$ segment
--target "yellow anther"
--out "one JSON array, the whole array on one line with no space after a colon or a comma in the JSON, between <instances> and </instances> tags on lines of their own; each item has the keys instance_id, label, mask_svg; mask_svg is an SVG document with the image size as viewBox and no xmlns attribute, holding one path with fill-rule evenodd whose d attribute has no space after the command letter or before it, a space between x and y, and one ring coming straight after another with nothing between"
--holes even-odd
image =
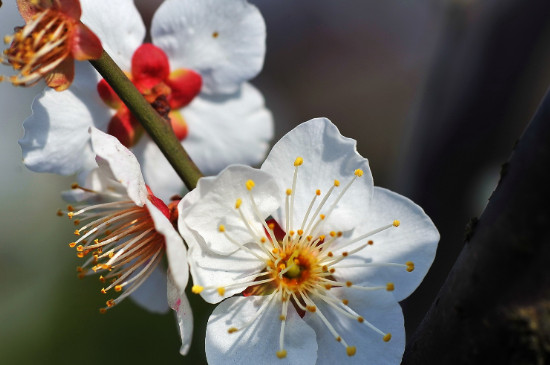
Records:
<instances>
[{"instance_id":1,"label":"yellow anther","mask_svg":"<svg viewBox=\"0 0 550 365\"><path fill-rule=\"evenodd\" d=\"M319 237L319 241L320 239L321 241L325 239L325 235L320 235Z\"/></svg>"},{"instance_id":2,"label":"yellow anther","mask_svg":"<svg viewBox=\"0 0 550 365\"><path fill-rule=\"evenodd\" d=\"M265 243L267 241L265 237L261 237L260 241L263 243Z\"/></svg>"},{"instance_id":3,"label":"yellow anther","mask_svg":"<svg viewBox=\"0 0 550 365\"><path fill-rule=\"evenodd\" d=\"M107 294L107 290L106 292L105 288L103 288L99 291L103 294Z\"/></svg>"},{"instance_id":4,"label":"yellow anther","mask_svg":"<svg viewBox=\"0 0 550 365\"><path fill-rule=\"evenodd\" d=\"M297 232L299 236L300 234L300 236L304 234L302 233L304 233L302 229L299 229Z\"/></svg>"},{"instance_id":5,"label":"yellow anther","mask_svg":"<svg viewBox=\"0 0 550 365\"><path fill-rule=\"evenodd\" d=\"M72 248L74 248L76 246L76 242L71 242L70 244L69 242L69 247Z\"/></svg>"},{"instance_id":6,"label":"yellow anther","mask_svg":"<svg viewBox=\"0 0 550 365\"><path fill-rule=\"evenodd\" d=\"M347 287L351 287L353 285L351 281L347 281L346 284Z\"/></svg>"},{"instance_id":7,"label":"yellow anther","mask_svg":"<svg viewBox=\"0 0 550 365\"><path fill-rule=\"evenodd\" d=\"M230 327L227 332L230 334L238 331L239 330L235 327Z\"/></svg>"},{"instance_id":8,"label":"yellow anther","mask_svg":"<svg viewBox=\"0 0 550 365\"><path fill-rule=\"evenodd\" d=\"M332 274L335 272L335 268L332 268L328 271Z\"/></svg>"},{"instance_id":9,"label":"yellow anther","mask_svg":"<svg viewBox=\"0 0 550 365\"><path fill-rule=\"evenodd\" d=\"M77 246L76 250L79 252L80 252L84 251L84 247L82 245L78 245L80 246Z\"/></svg>"},{"instance_id":10,"label":"yellow anther","mask_svg":"<svg viewBox=\"0 0 550 365\"><path fill-rule=\"evenodd\" d=\"M324 214L320 214L320 219L323 220L324 220L326 216Z\"/></svg>"},{"instance_id":11,"label":"yellow anther","mask_svg":"<svg viewBox=\"0 0 550 365\"><path fill-rule=\"evenodd\" d=\"M387 282L386 289L388 291L393 291L394 289L394 283L390 283L392 282L388 283Z\"/></svg>"},{"instance_id":12,"label":"yellow anther","mask_svg":"<svg viewBox=\"0 0 550 365\"><path fill-rule=\"evenodd\" d=\"M346 257L350 254L347 252L343 252L342 255L344 257Z\"/></svg>"},{"instance_id":13,"label":"yellow anther","mask_svg":"<svg viewBox=\"0 0 550 365\"><path fill-rule=\"evenodd\" d=\"M415 266L413 262L412 261L408 261L404 264L408 267L405 269L409 272L412 272L415 268Z\"/></svg>"},{"instance_id":14,"label":"yellow anther","mask_svg":"<svg viewBox=\"0 0 550 365\"><path fill-rule=\"evenodd\" d=\"M273 230L275 227L275 223L269 223L268 226L270 230Z\"/></svg>"},{"instance_id":15,"label":"yellow anther","mask_svg":"<svg viewBox=\"0 0 550 365\"><path fill-rule=\"evenodd\" d=\"M374 242L371 240L370 239L367 243L369 244L367 245L373 245Z\"/></svg>"},{"instance_id":16,"label":"yellow anther","mask_svg":"<svg viewBox=\"0 0 550 365\"><path fill-rule=\"evenodd\" d=\"M339 180L334 180L334 186L338 187L339 185L340 187L340 183Z\"/></svg>"},{"instance_id":17,"label":"yellow anther","mask_svg":"<svg viewBox=\"0 0 550 365\"><path fill-rule=\"evenodd\" d=\"M81 225L80 224L80 220L76 219L77 220L73 220L75 221L73 222L75 226Z\"/></svg>"},{"instance_id":18,"label":"yellow anther","mask_svg":"<svg viewBox=\"0 0 550 365\"><path fill-rule=\"evenodd\" d=\"M333 254L330 250L327 254L328 257L333 257Z\"/></svg>"},{"instance_id":19,"label":"yellow anther","mask_svg":"<svg viewBox=\"0 0 550 365\"><path fill-rule=\"evenodd\" d=\"M289 230L289 235L292 236L296 233L292 230L290 232Z\"/></svg>"},{"instance_id":20,"label":"yellow anther","mask_svg":"<svg viewBox=\"0 0 550 365\"><path fill-rule=\"evenodd\" d=\"M84 253L82 252L77 252L77 257L79 258L83 258L84 257Z\"/></svg>"},{"instance_id":21,"label":"yellow anther","mask_svg":"<svg viewBox=\"0 0 550 365\"><path fill-rule=\"evenodd\" d=\"M388 334L384 335L383 340L384 342L388 342L390 341L392 337L391 333L386 333Z\"/></svg>"},{"instance_id":22,"label":"yellow anther","mask_svg":"<svg viewBox=\"0 0 550 365\"><path fill-rule=\"evenodd\" d=\"M98 265L102 268L100 269L107 270L111 270L112 266L111 268L111 265L103 264Z\"/></svg>"},{"instance_id":23,"label":"yellow anther","mask_svg":"<svg viewBox=\"0 0 550 365\"><path fill-rule=\"evenodd\" d=\"M283 349L278 351L277 350L276 354L279 359L282 359L286 357L287 355L287 351Z\"/></svg>"},{"instance_id":24,"label":"yellow anther","mask_svg":"<svg viewBox=\"0 0 550 365\"><path fill-rule=\"evenodd\" d=\"M108 253L108 257L111 258L114 256L114 251L113 253L112 251Z\"/></svg>"},{"instance_id":25,"label":"yellow anther","mask_svg":"<svg viewBox=\"0 0 550 365\"><path fill-rule=\"evenodd\" d=\"M342 340L340 336L339 336L335 338L337 342L341 342Z\"/></svg>"},{"instance_id":26,"label":"yellow anther","mask_svg":"<svg viewBox=\"0 0 550 365\"><path fill-rule=\"evenodd\" d=\"M79 265L76 269L78 273L79 272L80 274L80 272L84 272L84 269L80 266Z\"/></svg>"},{"instance_id":27,"label":"yellow anther","mask_svg":"<svg viewBox=\"0 0 550 365\"><path fill-rule=\"evenodd\" d=\"M103 283L107 282L106 281L106 280L102 275L99 277L99 281Z\"/></svg>"},{"instance_id":28,"label":"yellow anther","mask_svg":"<svg viewBox=\"0 0 550 365\"><path fill-rule=\"evenodd\" d=\"M281 321L285 321L286 320L286 316L284 315L280 315L279 318Z\"/></svg>"},{"instance_id":29,"label":"yellow anther","mask_svg":"<svg viewBox=\"0 0 550 365\"><path fill-rule=\"evenodd\" d=\"M354 346L349 346L347 347L346 348L346 352L348 356L352 356L355 355L356 351L356 347Z\"/></svg>"},{"instance_id":30,"label":"yellow anther","mask_svg":"<svg viewBox=\"0 0 550 365\"><path fill-rule=\"evenodd\" d=\"M321 195L321 190L317 189L316 191L316 195L319 196Z\"/></svg>"},{"instance_id":31,"label":"yellow anther","mask_svg":"<svg viewBox=\"0 0 550 365\"><path fill-rule=\"evenodd\" d=\"M122 290L122 286L120 285L116 285L114 288L114 289L116 292L120 292Z\"/></svg>"},{"instance_id":32,"label":"yellow anther","mask_svg":"<svg viewBox=\"0 0 550 365\"><path fill-rule=\"evenodd\" d=\"M107 301L106 304L108 307L111 307L115 305L116 304L113 299L111 299Z\"/></svg>"},{"instance_id":33,"label":"yellow anther","mask_svg":"<svg viewBox=\"0 0 550 365\"><path fill-rule=\"evenodd\" d=\"M349 304L349 300L345 299L343 299L342 302L344 305L348 305Z\"/></svg>"},{"instance_id":34,"label":"yellow anther","mask_svg":"<svg viewBox=\"0 0 550 365\"><path fill-rule=\"evenodd\" d=\"M76 235L80 235L80 231L78 229L74 231L75 236Z\"/></svg>"},{"instance_id":35,"label":"yellow anther","mask_svg":"<svg viewBox=\"0 0 550 365\"><path fill-rule=\"evenodd\" d=\"M331 237L335 237L336 236L336 232L332 231L329 233Z\"/></svg>"},{"instance_id":36,"label":"yellow anther","mask_svg":"<svg viewBox=\"0 0 550 365\"><path fill-rule=\"evenodd\" d=\"M400 221L398 220L394 220L393 222L393 226L395 227L399 227L400 223Z\"/></svg>"},{"instance_id":37,"label":"yellow anther","mask_svg":"<svg viewBox=\"0 0 550 365\"><path fill-rule=\"evenodd\" d=\"M202 292L204 289L204 287L198 285L193 285L192 290L192 291L194 294L198 294Z\"/></svg>"},{"instance_id":38,"label":"yellow anther","mask_svg":"<svg viewBox=\"0 0 550 365\"><path fill-rule=\"evenodd\" d=\"M74 207L72 205L68 205L67 208L68 211L70 212L74 211Z\"/></svg>"},{"instance_id":39,"label":"yellow anther","mask_svg":"<svg viewBox=\"0 0 550 365\"><path fill-rule=\"evenodd\" d=\"M357 169L354 171L354 175L358 177L364 176L362 175L364 174L363 170L359 169Z\"/></svg>"},{"instance_id":40,"label":"yellow anther","mask_svg":"<svg viewBox=\"0 0 550 365\"><path fill-rule=\"evenodd\" d=\"M337 231L337 236L340 237L342 237L343 234L340 230L338 233Z\"/></svg>"},{"instance_id":41,"label":"yellow anther","mask_svg":"<svg viewBox=\"0 0 550 365\"><path fill-rule=\"evenodd\" d=\"M63 213L60 209L56 212L57 216L61 216L59 217L63 216Z\"/></svg>"},{"instance_id":42,"label":"yellow anther","mask_svg":"<svg viewBox=\"0 0 550 365\"><path fill-rule=\"evenodd\" d=\"M100 308L99 310L100 314L104 314L108 311L104 308Z\"/></svg>"},{"instance_id":43,"label":"yellow anther","mask_svg":"<svg viewBox=\"0 0 550 365\"><path fill-rule=\"evenodd\" d=\"M312 312L316 312L316 308L317 310L316 306L312 305L310 305L306 307L308 311L314 313Z\"/></svg>"},{"instance_id":44,"label":"yellow anther","mask_svg":"<svg viewBox=\"0 0 550 365\"><path fill-rule=\"evenodd\" d=\"M323 272L327 272L328 270L328 266L327 265L323 265L322 268Z\"/></svg>"},{"instance_id":45,"label":"yellow anther","mask_svg":"<svg viewBox=\"0 0 550 365\"><path fill-rule=\"evenodd\" d=\"M308 241L311 241L313 237L310 235L309 235L306 237Z\"/></svg>"},{"instance_id":46,"label":"yellow anther","mask_svg":"<svg viewBox=\"0 0 550 365\"><path fill-rule=\"evenodd\" d=\"M362 316L358 316L357 319L357 320L359 323L363 323L364 322L364 318Z\"/></svg>"},{"instance_id":47,"label":"yellow anther","mask_svg":"<svg viewBox=\"0 0 550 365\"><path fill-rule=\"evenodd\" d=\"M288 188L287 190L286 188L286 195L289 196L292 194L292 189Z\"/></svg>"},{"instance_id":48,"label":"yellow anther","mask_svg":"<svg viewBox=\"0 0 550 365\"><path fill-rule=\"evenodd\" d=\"M325 284L324 286L326 290L330 290L332 287L332 285L330 284Z\"/></svg>"},{"instance_id":49,"label":"yellow anther","mask_svg":"<svg viewBox=\"0 0 550 365\"><path fill-rule=\"evenodd\" d=\"M218 293L220 296L224 296L225 292L225 288L224 287L221 287L217 288Z\"/></svg>"},{"instance_id":50,"label":"yellow anther","mask_svg":"<svg viewBox=\"0 0 550 365\"><path fill-rule=\"evenodd\" d=\"M279 251L279 249L277 248L273 248L272 252L275 254L277 254Z\"/></svg>"},{"instance_id":51,"label":"yellow anther","mask_svg":"<svg viewBox=\"0 0 550 365\"><path fill-rule=\"evenodd\" d=\"M225 226L223 225L219 225L219 232L225 232Z\"/></svg>"},{"instance_id":52,"label":"yellow anther","mask_svg":"<svg viewBox=\"0 0 550 365\"><path fill-rule=\"evenodd\" d=\"M294 163L294 166L301 166L303 163L303 158L301 157L297 157Z\"/></svg>"},{"instance_id":53,"label":"yellow anther","mask_svg":"<svg viewBox=\"0 0 550 365\"><path fill-rule=\"evenodd\" d=\"M75 189L79 188L79 187L78 183L74 183L72 184L71 185L71 189Z\"/></svg>"},{"instance_id":54,"label":"yellow anther","mask_svg":"<svg viewBox=\"0 0 550 365\"><path fill-rule=\"evenodd\" d=\"M70 211L72 212L68 212L67 215L69 219L72 219L74 215L74 212Z\"/></svg>"},{"instance_id":55,"label":"yellow anther","mask_svg":"<svg viewBox=\"0 0 550 365\"><path fill-rule=\"evenodd\" d=\"M3 38L5 44L7 44L11 43L11 42L13 39L13 37L9 35L4 36L4 40Z\"/></svg>"},{"instance_id":56,"label":"yellow anther","mask_svg":"<svg viewBox=\"0 0 550 365\"><path fill-rule=\"evenodd\" d=\"M282 270L286 268L286 267L285 263L280 263L278 266L279 269Z\"/></svg>"},{"instance_id":57,"label":"yellow anther","mask_svg":"<svg viewBox=\"0 0 550 365\"><path fill-rule=\"evenodd\" d=\"M242 199L240 198L239 197L236 201L235 205L235 209L239 209L242 203Z\"/></svg>"},{"instance_id":58,"label":"yellow anther","mask_svg":"<svg viewBox=\"0 0 550 365\"><path fill-rule=\"evenodd\" d=\"M246 183L246 187L248 191L252 190L252 189L255 185L254 181L252 180L248 180Z\"/></svg>"}]
</instances>

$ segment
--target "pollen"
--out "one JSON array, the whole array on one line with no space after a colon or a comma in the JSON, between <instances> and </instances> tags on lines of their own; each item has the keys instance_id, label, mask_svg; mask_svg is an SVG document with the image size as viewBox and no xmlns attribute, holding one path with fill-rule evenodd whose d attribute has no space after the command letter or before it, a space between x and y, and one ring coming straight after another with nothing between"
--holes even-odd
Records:
<instances>
[{"instance_id":1,"label":"pollen","mask_svg":"<svg viewBox=\"0 0 550 365\"><path fill-rule=\"evenodd\" d=\"M303 158L301 157L297 157L294 163L294 166L301 166L303 163Z\"/></svg>"},{"instance_id":2,"label":"pollen","mask_svg":"<svg viewBox=\"0 0 550 365\"><path fill-rule=\"evenodd\" d=\"M291 190L290 188L286 190L286 195L288 196L292 195L292 188Z\"/></svg>"},{"instance_id":3,"label":"pollen","mask_svg":"<svg viewBox=\"0 0 550 365\"><path fill-rule=\"evenodd\" d=\"M219 229L218 227L219 232L225 232L225 226L223 225L219 225Z\"/></svg>"},{"instance_id":4,"label":"pollen","mask_svg":"<svg viewBox=\"0 0 550 365\"><path fill-rule=\"evenodd\" d=\"M284 315L280 315L279 318L281 321L285 321L286 320L286 316Z\"/></svg>"},{"instance_id":5,"label":"pollen","mask_svg":"<svg viewBox=\"0 0 550 365\"><path fill-rule=\"evenodd\" d=\"M220 296L224 296L225 294L225 288L223 287L219 287L218 289L217 287L217 291Z\"/></svg>"},{"instance_id":6,"label":"pollen","mask_svg":"<svg viewBox=\"0 0 550 365\"><path fill-rule=\"evenodd\" d=\"M76 242L71 242L70 244L69 242L69 247L72 248L74 248L76 246Z\"/></svg>"},{"instance_id":7,"label":"pollen","mask_svg":"<svg viewBox=\"0 0 550 365\"><path fill-rule=\"evenodd\" d=\"M319 189L316 190L316 195L319 196L321 195L321 190Z\"/></svg>"},{"instance_id":8,"label":"pollen","mask_svg":"<svg viewBox=\"0 0 550 365\"><path fill-rule=\"evenodd\" d=\"M230 334L237 332L239 330L235 327L231 327L226 331Z\"/></svg>"},{"instance_id":9,"label":"pollen","mask_svg":"<svg viewBox=\"0 0 550 365\"><path fill-rule=\"evenodd\" d=\"M306 307L308 311L314 313L312 312L316 312L317 309L316 306L312 305L310 305Z\"/></svg>"},{"instance_id":10,"label":"pollen","mask_svg":"<svg viewBox=\"0 0 550 365\"><path fill-rule=\"evenodd\" d=\"M320 214L320 216L319 216L321 220L324 220L326 216L324 214Z\"/></svg>"},{"instance_id":11,"label":"pollen","mask_svg":"<svg viewBox=\"0 0 550 365\"><path fill-rule=\"evenodd\" d=\"M364 176L362 175L364 174L363 170L359 169L357 169L354 171L354 175L358 177Z\"/></svg>"},{"instance_id":12,"label":"pollen","mask_svg":"<svg viewBox=\"0 0 550 365\"><path fill-rule=\"evenodd\" d=\"M205 288L199 285L193 285L192 289L192 293L197 294L201 293L204 289Z\"/></svg>"},{"instance_id":13,"label":"pollen","mask_svg":"<svg viewBox=\"0 0 550 365\"><path fill-rule=\"evenodd\" d=\"M348 281L345 283L347 287L350 287L354 284L350 281Z\"/></svg>"},{"instance_id":14,"label":"pollen","mask_svg":"<svg viewBox=\"0 0 550 365\"><path fill-rule=\"evenodd\" d=\"M58 215L56 216L62 217L63 216L63 212L60 210L58 210L56 214Z\"/></svg>"},{"instance_id":15,"label":"pollen","mask_svg":"<svg viewBox=\"0 0 550 365\"><path fill-rule=\"evenodd\" d=\"M235 205L235 209L239 209L242 203L242 199L240 198L239 197L236 201Z\"/></svg>"},{"instance_id":16,"label":"pollen","mask_svg":"<svg viewBox=\"0 0 550 365\"><path fill-rule=\"evenodd\" d=\"M304 232L302 229L300 229L297 231L298 235L302 236Z\"/></svg>"},{"instance_id":17,"label":"pollen","mask_svg":"<svg viewBox=\"0 0 550 365\"><path fill-rule=\"evenodd\" d=\"M356 353L356 347L354 346L350 346L346 347L346 352L349 357L350 355L350 357L355 355Z\"/></svg>"},{"instance_id":18,"label":"pollen","mask_svg":"<svg viewBox=\"0 0 550 365\"><path fill-rule=\"evenodd\" d=\"M339 185L340 187L340 181L338 180L334 180L334 186L338 187Z\"/></svg>"},{"instance_id":19,"label":"pollen","mask_svg":"<svg viewBox=\"0 0 550 365\"><path fill-rule=\"evenodd\" d=\"M412 261L408 261L404 264L406 265L406 269L409 273L410 272L414 271L415 267L414 263Z\"/></svg>"},{"instance_id":20,"label":"pollen","mask_svg":"<svg viewBox=\"0 0 550 365\"><path fill-rule=\"evenodd\" d=\"M390 283L392 282L388 283L387 282L386 289L388 291L393 291L394 289L394 283Z\"/></svg>"},{"instance_id":21,"label":"pollen","mask_svg":"<svg viewBox=\"0 0 550 365\"><path fill-rule=\"evenodd\" d=\"M277 357L280 359L286 358L287 354L287 351L283 349L284 350L280 350L276 352Z\"/></svg>"},{"instance_id":22,"label":"pollen","mask_svg":"<svg viewBox=\"0 0 550 365\"><path fill-rule=\"evenodd\" d=\"M107 301L106 302L107 307L113 307L115 305L115 301L112 299L111 299Z\"/></svg>"},{"instance_id":23,"label":"pollen","mask_svg":"<svg viewBox=\"0 0 550 365\"><path fill-rule=\"evenodd\" d=\"M345 299L343 299L342 302L344 305L348 305L349 304L349 300Z\"/></svg>"},{"instance_id":24,"label":"pollen","mask_svg":"<svg viewBox=\"0 0 550 365\"><path fill-rule=\"evenodd\" d=\"M390 341L392 337L391 333L387 333L387 334L383 336L383 340L384 342L388 342Z\"/></svg>"},{"instance_id":25,"label":"pollen","mask_svg":"<svg viewBox=\"0 0 550 365\"><path fill-rule=\"evenodd\" d=\"M114 288L115 291L118 292L122 291L122 286L120 285L116 285Z\"/></svg>"},{"instance_id":26,"label":"pollen","mask_svg":"<svg viewBox=\"0 0 550 365\"><path fill-rule=\"evenodd\" d=\"M246 185L247 190L251 191L254 188L255 184L253 180L248 180L245 185Z\"/></svg>"},{"instance_id":27,"label":"pollen","mask_svg":"<svg viewBox=\"0 0 550 365\"><path fill-rule=\"evenodd\" d=\"M400 221L398 220L394 220L393 222L393 226L395 227L399 227L400 225Z\"/></svg>"},{"instance_id":28,"label":"pollen","mask_svg":"<svg viewBox=\"0 0 550 365\"><path fill-rule=\"evenodd\" d=\"M358 316L360 317L357 317L357 321L360 323L363 323L364 322L364 318L362 316Z\"/></svg>"}]
</instances>

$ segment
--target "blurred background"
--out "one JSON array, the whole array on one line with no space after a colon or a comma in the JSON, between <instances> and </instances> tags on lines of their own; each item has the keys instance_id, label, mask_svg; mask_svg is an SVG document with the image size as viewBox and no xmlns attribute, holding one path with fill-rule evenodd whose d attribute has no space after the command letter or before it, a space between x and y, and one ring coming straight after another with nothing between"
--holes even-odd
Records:
<instances>
[{"instance_id":1,"label":"blurred background","mask_svg":"<svg viewBox=\"0 0 550 365\"><path fill-rule=\"evenodd\" d=\"M550 83L550 33L550 5L548 1L522 0L356 0L339 1L329 0L255 0L267 23L267 51L264 70L253 82L264 94L267 104L275 116L277 139L297 124L318 116L329 117L340 129L343 135L357 139L359 152L369 159L376 184L406 195L422 206L438 226L442 237L435 263L419 290L403 303L407 332L411 334L428 309L464 242L464 229L471 218L480 215L498 179L500 169ZM42 86L26 89L0 83L1 138L0 142L0 364L94 364L99 361L145 363L204 363L202 340L195 341L191 357L183 358L178 353L180 342L172 314L154 315L127 300L104 316L97 311L103 302L96 279L77 280L75 268L79 262L67 244L72 238L72 225L54 213L64 205L58 194L69 187L73 178L31 173L23 165L17 140L23 136L22 122L30 113L31 102ZM23 25L12 0L0 7L0 35L11 34L14 26ZM136 0L147 25L160 0ZM211 309L205 307L196 318L197 339L205 337L200 331ZM10 74L10 68L1 66L0 74Z\"/></svg>"}]
</instances>

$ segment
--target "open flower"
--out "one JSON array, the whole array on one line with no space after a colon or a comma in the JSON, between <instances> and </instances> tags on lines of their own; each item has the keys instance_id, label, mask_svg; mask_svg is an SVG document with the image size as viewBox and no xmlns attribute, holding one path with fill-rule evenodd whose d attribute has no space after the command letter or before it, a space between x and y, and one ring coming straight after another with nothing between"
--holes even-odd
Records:
<instances>
[{"instance_id":1,"label":"open flower","mask_svg":"<svg viewBox=\"0 0 550 365\"><path fill-rule=\"evenodd\" d=\"M193 290L210 303L220 303L212 314L207 325L206 352L209 364L235 363L314 364L399 364L404 349L405 337L402 312L398 302L405 298L418 286L433 261L439 236L436 228L420 207L398 194L374 186L367 160L356 152L355 141L341 136L335 126L326 119L316 119L298 126L275 145L260 170L242 166L230 166L215 177L201 179L197 188L180 202L179 229L189 246L189 263L194 283Z\"/></svg>"},{"instance_id":2,"label":"open flower","mask_svg":"<svg viewBox=\"0 0 550 365\"><path fill-rule=\"evenodd\" d=\"M194 161L205 174L217 173L230 163L257 164L264 158L273 130L271 113L265 108L262 95L246 81L255 76L261 69L265 52L265 24L257 8L243 0L168 0L163 2L153 17L151 31L152 44L143 44L146 29L132 0L82 0L83 22L99 36L105 49L158 112L170 121L178 137ZM20 141L26 166L34 171L59 173L65 175L87 170L94 166L94 156L89 147L88 127L92 126L114 135L133 151L140 162L145 179L159 197L166 199L182 190L183 184L157 147L97 72L89 64L78 63L74 83L65 93L53 93L47 90L33 102L33 115L24 122L25 134Z\"/></svg>"},{"instance_id":3,"label":"open flower","mask_svg":"<svg viewBox=\"0 0 550 365\"><path fill-rule=\"evenodd\" d=\"M74 60L87 60L100 58L103 49L99 39L90 29L80 22L81 10L79 0L17 0L17 5L26 25L16 30L15 35L5 37L5 43L11 42L11 46L4 51L3 63L9 64L20 73L9 78L12 84L20 86L31 86L37 83L40 79L44 78L48 86L58 91L66 90L74 79Z\"/></svg>"},{"instance_id":4,"label":"open flower","mask_svg":"<svg viewBox=\"0 0 550 365\"><path fill-rule=\"evenodd\" d=\"M98 168L90 172L85 186L73 185L73 189L64 194L64 198L77 204L68 206L66 214L77 227L75 231L76 239L68 245L76 249L78 256L86 261L78 267L79 277L96 274L104 285L100 293L118 295L107 300L105 307L99 310L104 313L129 296L142 306L154 312L166 312L169 304L177 313L182 339L182 353L186 353L191 340L192 322L190 307L184 292L188 279L186 249L181 238L172 223L176 215L146 186L140 171L140 167L134 155L115 138L96 129L91 129L92 148L97 155ZM168 276L161 262L166 255L169 269Z\"/></svg>"}]
</instances>

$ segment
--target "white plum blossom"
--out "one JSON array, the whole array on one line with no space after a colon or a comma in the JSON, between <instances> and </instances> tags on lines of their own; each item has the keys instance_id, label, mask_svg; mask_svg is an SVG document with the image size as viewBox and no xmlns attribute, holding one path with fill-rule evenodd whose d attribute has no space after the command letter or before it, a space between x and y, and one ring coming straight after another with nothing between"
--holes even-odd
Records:
<instances>
[{"instance_id":1,"label":"white plum blossom","mask_svg":"<svg viewBox=\"0 0 550 365\"><path fill-rule=\"evenodd\" d=\"M190 344L193 327L191 309L184 291L188 281L187 251L182 239L173 224L175 219L168 206L155 196L145 183L135 156L114 137L92 128L90 132L93 151L96 155L98 167L88 173L84 186L75 183L70 191L63 193L65 199L75 203L68 206L66 212L58 211L59 216L66 214L78 228L74 232L77 239L68 246L76 248L77 256L86 260L78 269L80 279L97 273L102 284L101 294L121 293L115 298L109 297L104 308L99 311L104 313L129 296L140 305L153 312L162 313L168 311L169 306L176 311L182 339L181 353L186 353ZM168 274L161 261L166 255L168 266Z\"/></svg>"},{"instance_id":2,"label":"white plum blossom","mask_svg":"<svg viewBox=\"0 0 550 365\"><path fill-rule=\"evenodd\" d=\"M424 211L408 199L385 189L374 187L368 161L357 153L354 140L342 136L328 119L315 119L297 126L276 144L259 170L244 166L230 166L215 177L201 178L197 188L180 201L178 227L189 248L188 254L194 293L199 293L209 303L220 303L209 318L206 337L206 356L211 365L233 363L248 364L399 364L406 344L402 310L398 302L410 295L423 279L433 261L440 235Z\"/></svg>"},{"instance_id":3,"label":"white plum blossom","mask_svg":"<svg viewBox=\"0 0 550 365\"><path fill-rule=\"evenodd\" d=\"M263 65L265 50L265 23L258 9L244 0L165 0L153 16L150 32L152 43L143 43L147 31L132 0L81 0L82 20L100 39L105 49L157 111L170 122L176 134L194 161L205 174L215 174L231 163L256 164L263 160L273 133L272 117L260 92L246 81L258 74ZM88 62L78 62L73 84L61 94L46 89L34 100L32 108L33 114L24 122L25 134L20 141L25 165L35 172L52 172L66 175L88 171L95 167L94 155L90 147L88 129L92 126L115 136L134 152L141 164L145 179L158 196L165 200L174 195L182 193L183 183L135 118L108 85Z\"/></svg>"}]
</instances>

